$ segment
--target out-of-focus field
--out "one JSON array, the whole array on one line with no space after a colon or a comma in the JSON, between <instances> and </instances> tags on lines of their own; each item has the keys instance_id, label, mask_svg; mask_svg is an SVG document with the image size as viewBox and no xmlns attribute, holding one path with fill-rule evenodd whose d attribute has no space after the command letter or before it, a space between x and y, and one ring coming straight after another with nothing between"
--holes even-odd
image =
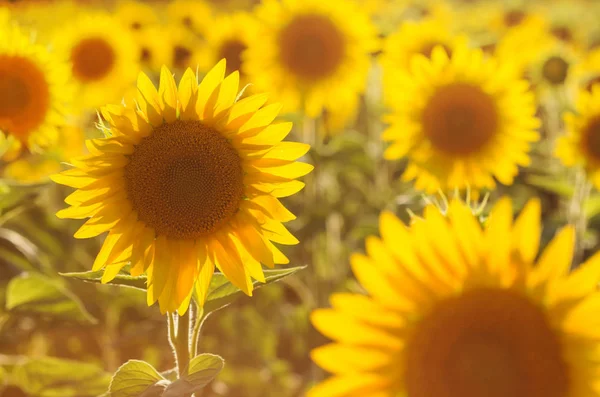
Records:
<instances>
[{"instance_id":1,"label":"out-of-focus field","mask_svg":"<svg viewBox=\"0 0 600 397\"><path fill-rule=\"evenodd\" d=\"M589 258L600 246L600 196L577 170L566 166L555 153L555 140L567 133L562 113L575 110L580 93L589 91L600 78L600 2L593 0L557 1L377 0L325 0L332 19L346 19L345 51L354 51L340 75L332 74L326 86L297 93L292 71L269 64L273 43L286 44L272 37L287 20L261 10L266 6L251 0L161 1L0 1L0 131L5 132L0 185L0 397L33 396L94 396L106 393L111 374L126 360L141 359L163 372L174 367L173 354L167 342L166 320L156 306L147 307L145 291L64 278L61 273L90 271L105 236L83 240L72 237L83 221L55 217L72 189L53 183L48 176L66 168L70 158L85 154L84 139L101 137L102 116L96 110L107 104L134 103L137 74L142 70L157 84L162 64L167 66L178 82L188 66L201 77L222 58L241 71L241 87L249 83L248 92L269 91L271 101L283 101L284 107L279 118L295 123L289 139L312 145L304 160L316 168L302 179L307 187L282 201L297 218L286 225L300 244L281 247L293 266L307 266L294 275L256 290L253 297L243 296L208 317L200 335L199 350L220 355L227 363L217 378L201 393L202 397L299 397L327 375L311 361L310 351L328 341L309 323L310 312L329 305L329 296L336 292L364 292L352 274L349 258L353 252L363 252L366 236L378 235L378 216L387 209L407 223L430 202L441 205L455 193L448 185L424 189L405 177L411 154L390 161L383 156L390 144L380 139L401 103L417 103L423 99L394 80L394 74L410 71L411 57L431 57L433 51L451 53L461 46L482 51L479 55L512 65L514 74L528 82L535 99L541 139L528 146L529 165L521 164L511 183L497 182L495 187L463 184L456 194L480 204L482 216L501 195L509 195L518 211L531 196L541 198L544 228L542 246L567 222L577 225L579 259ZM7 108L20 99L3 86L4 59L17 45L4 39L5 27L13 24L38 44L67 63L72 41L100 32L112 46L118 71L93 86L70 75L59 77L57 98L71 96L68 106L59 105L61 121L47 126L58 134L58 139L40 152L26 140L10 141L10 128L1 124ZM321 60L323 69L336 62L330 36L313 36L315 51L328 50L310 61L305 72ZM346 14L336 15L334 10L352 6L370 26L355 26ZM89 64L102 62L101 54ZM588 144L597 150L597 141Z\"/></svg>"}]
</instances>

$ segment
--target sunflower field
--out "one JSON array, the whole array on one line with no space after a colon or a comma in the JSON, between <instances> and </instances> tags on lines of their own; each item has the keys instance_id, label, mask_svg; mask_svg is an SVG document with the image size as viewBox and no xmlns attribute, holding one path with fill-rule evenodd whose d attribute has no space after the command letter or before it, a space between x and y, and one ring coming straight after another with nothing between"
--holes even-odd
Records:
<instances>
[{"instance_id":1,"label":"sunflower field","mask_svg":"<svg viewBox=\"0 0 600 397\"><path fill-rule=\"evenodd\" d=\"M600 397L600 0L0 0L0 397Z\"/></svg>"}]
</instances>

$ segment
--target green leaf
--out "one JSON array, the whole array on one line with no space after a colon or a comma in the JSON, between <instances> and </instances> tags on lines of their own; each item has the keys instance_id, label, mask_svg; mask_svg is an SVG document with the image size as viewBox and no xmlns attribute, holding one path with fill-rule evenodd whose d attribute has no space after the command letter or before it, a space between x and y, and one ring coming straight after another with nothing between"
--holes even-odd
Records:
<instances>
[{"instance_id":1,"label":"green leaf","mask_svg":"<svg viewBox=\"0 0 600 397\"><path fill-rule=\"evenodd\" d=\"M526 177L526 181L533 186L543 189L547 191L552 192L565 197L571 197L574 192L573 182L563 178L558 178L553 175L529 175Z\"/></svg>"},{"instance_id":2,"label":"green leaf","mask_svg":"<svg viewBox=\"0 0 600 397\"><path fill-rule=\"evenodd\" d=\"M221 273L215 273L211 281L204 307L204 313L207 314L225 307L244 294L241 290L236 287ZM265 283L254 280L253 284L255 289L280 280L293 274L305 268L307 266L298 267L283 269L270 269L264 271L265 277Z\"/></svg>"},{"instance_id":3,"label":"green leaf","mask_svg":"<svg viewBox=\"0 0 600 397\"><path fill-rule=\"evenodd\" d=\"M188 374L169 385L166 389L162 397L178 397L200 391L218 375L224 366L224 361L220 356L206 353L199 355L190 361L188 369Z\"/></svg>"},{"instance_id":4,"label":"green leaf","mask_svg":"<svg viewBox=\"0 0 600 397\"><path fill-rule=\"evenodd\" d=\"M121 366L114 375L110 384L109 391L111 397L142 397L161 396L169 383L151 364L138 360L130 360Z\"/></svg>"},{"instance_id":5,"label":"green leaf","mask_svg":"<svg viewBox=\"0 0 600 397\"><path fill-rule=\"evenodd\" d=\"M204 313L209 313L225 307L244 293L227 280L223 273L214 273L213 277L210 284L204 308ZM134 277L129 274L129 266L125 266L109 284L113 285L131 287L146 290L146 285L147 277L144 275ZM280 280L295 273L303 269L307 266L298 267L283 269L272 269L264 270L265 278L265 284L255 280L253 284L255 289ZM100 283L104 271L87 271L89 272L67 273L59 273L63 276L89 282Z\"/></svg>"},{"instance_id":6,"label":"green leaf","mask_svg":"<svg viewBox=\"0 0 600 397\"><path fill-rule=\"evenodd\" d=\"M51 316L55 318L68 319L88 323L96 323L95 319L85 308L79 299L57 281L36 273L24 273L12 279L7 286L6 297L6 308L12 312L25 313L31 313Z\"/></svg>"},{"instance_id":7,"label":"green leaf","mask_svg":"<svg viewBox=\"0 0 600 397\"><path fill-rule=\"evenodd\" d=\"M146 290L146 283L147 279L146 275L136 276L131 276L129 273L129 265L127 265L122 268L114 279L106 284L130 287ZM77 272L67 273L58 273L62 276L66 277L94 283L100 283L104 272L105 271L102 270L98 271Z\"/></svg>"},{"instance_id":8,"label":"green leaf","mask_svg":"<svg viewBox=\"0 0 600 397\"><path fill-rule=\"evenodd\" d=\"M585 201L584 206L584 211L585 213L587 218L590 219L600 214L600 195L593 195Z\"/></svg>"},{"instance_id":9,"label":"green leaf","mask_svg":"<svg viewBox=\"0 0 600 397\"><path fill-rule=\"evenodd\" d=\"M28 360L13 370L11 377L11 383L17 386L29 394L41 397L78 397L97 396L107 390L110 380L110 374L106 373L99 367L92 364L49 357Z\"/></svg>"}]
</instances>

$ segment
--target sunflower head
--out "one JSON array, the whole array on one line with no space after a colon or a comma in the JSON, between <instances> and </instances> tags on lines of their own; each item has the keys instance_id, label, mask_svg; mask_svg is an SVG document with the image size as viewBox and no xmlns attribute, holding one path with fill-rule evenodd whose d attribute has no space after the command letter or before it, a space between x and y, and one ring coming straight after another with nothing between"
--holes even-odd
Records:
<instances>
[{"instance_id":1,"label":"sunflower head","mask_svg":"<svg viewBox=\"0 0 600 397\"><path fill-rule=\"evenodd\" d=\"M139 67L137 47L130 31L123 27L117 19L102 13L90 13L82 16L63 29L58 30L55 39L55 45L58 53L70 60L73 79L78 87L78 103L82 109L87 109L102 105L108 101L118 100L124 90L134 79Z\"/></svg>"},{"instance_id":2,"label":"sunflower head","mask_svg":"<svg viewBox=\"0 0 600 397\"><path fill-rule=\"evenodd\" d=\"M155 10L151 5L135 0L123 0L118 2L116 10L116 15L122 24L129 29L135 34L142 34L146 29L154 27L159 23L159 19Z\"/></svg>"},{"instance_id":3,"label":"sunflower head","mask_svg":"<svg viewBox=\"0 0 600 397\"><path fill-rule=\"evenodd\" d=\"M593 182L596 187L600 187L600 84L592 86L591 91L583 90L579 91L576 109L576 113L570 112L566 113L564 117L567 133L558 139L556 149L556 154L563 164L569 167L581 167L586 170L588 178Z\"/></svg>"},{"instance_id":4,"label":"sunflower head","mask_svg":"<svg viewBox=\"0 0 600 397\"><path fill-rule=\"evenodd\" d=\"M214 20L207 29L206 40L206 46L207 54L203 58L212 65L222 59L226 59L227 63L227 72L239 71L243 81L245 77L245 70L244 63L246 50L258 39L257 32L258 27L255 19L251 14L238 12L238 13L223 15L216 18Z\"/></svg>"},{"instance_id":5,"label":"sunflower head","mask_svg":"<svg viewBox=\"0 0 600 397\"><path fill-rule=\"evenodd\" d=\"M312 321L316 328L333 342L312 351L312 359L333 376L308 392L309 397L337 397L360 395L443 397L476 396L555 397L596 395L598 391L595 381L599 365L594 356L589 354L598 344L600 336L594 323L589 322L600 300L596 287L600 277L600 255L595 255L570 275L575 233L572 227L562 228L539 256L541 207L539 200L530 200L514 223L510 200L503 198L493 207L484 227L474 218L469 208L458 201L453 201L445 217L434 206L426 208L423 219L406 226L390 213L382 213L380 220L381 238L369 237L366 242L366 255L356 254L351 257L352 270L368 295L342 293L331 296L331 309L319 309L312 314Z\"/></svg>"},{"instance_id":6,"label":"sunflower head","mask_svg":"<svg viewBox=\"0 0 600 397\"><path fill-rule=\"evenodd\" d=\"M350 0L335 0L324 2L317 0L294 0L274 1L270 0L263 2L256 12L261 28L258 38L248 50L245 65L251 80L261 89L273 88L276 98L281 100L288 111L304 110L309 117L318 117L324 109L333 111L345 107L348 101L353 101L364 88L370 63L369 55L377 48L375 31L367 16L362 14Z\"/></svg>"},{"instance_id":7,"label":"sunflower head","mask_svg":"<svg viewBox=\"0 0 600 397\"><path fill-rule=\"evenodd\" d=\"M60 218L89 218L76 234L76 238L86 238L109 232L92 268L105 270L103 282L111 280L126 263L131 263L131 274L148 273L148 304L159 301L161 311L186 311L194 284L203 300L215 266L236 286L249 295L253 291L252 278L264 282L261 264L270 265L289 262L273 243L296 244L296 240L281 223L296 218L280 203L279 198L291 195L302 189L303 184L295 179L311 171L312 166L294 161L308 151L308 145L282 141L291 130L291 123L273 122L281 107L277 104L265 105L267 96L259 93L238 101L239 72L235 72L225 77L226 63L224 59L208 73L200 84L191 69L187 69L178 86L166 66L161 71L159 88L155 88L145 73L139 75L137 107L109 106L102 109L106 138L86 141L91 155L71 160L75 168L54 176L54 181L79 189L64 200L72 206L58 213Z\"/></svg>"},{"instance_id":8,"label":"sunflower head","mask_svg":"<svg viewBox=\"0 0 600 397\"><path fill-rule=\"evenodd\" d=\"M403 176L405 180L415 180L416 188L431 193L469 187L476 189L495 187L495 178L504 184L510 184L517 173L519 165L527 165L529 161L527 154L529 143L536 140L539 122L535 117L534 98L526 83L515 78L512 68L484 57L480 50L469 50L464 47L458 48L450 58L442 47L436 47L430 59L420 54L414 57L410 70L398 76L398 83L391 92L399 93L390 101L395 111L388 118L391 125L382 138L393 143L385 152L386 159L408 158L409 164Z\"/></svg>"},{"instance_id":9,"label":"sunflower head","mask_svg":"<svg viewBox=\"0 0 600 397\"><path fill-rule=\"evenodd\" d=\"M67 64L43 46L32 42L31 36L24 33L14 24L0 28L0 34L3 38L0 43L0 132L5 136L10 136L13 144L12 152L17 154L22 146L27 146L30 150L38 151L55 143L58 138L58 128L65 123L66 114L73 98L73 88L69 82L69 76Z\"/></svg>"}]
</instances>

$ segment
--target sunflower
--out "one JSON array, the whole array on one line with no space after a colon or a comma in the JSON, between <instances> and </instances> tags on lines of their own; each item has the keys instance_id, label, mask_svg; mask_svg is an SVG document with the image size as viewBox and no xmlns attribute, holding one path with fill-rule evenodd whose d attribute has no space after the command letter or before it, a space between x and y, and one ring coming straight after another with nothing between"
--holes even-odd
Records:
<instances>
[{"instance_id":1,"label":"sunflower","mask_svg":"<svg viewBox=\"0 0 600 397\"><path fill-rule=\"evenodd\" d=\"M70 123L63 126L59 129L59 138L55 144L49 147L43 153L34 153L27 151L22 151L18 157L6 163L2 168L2 178L21 184L25 184L47 182L50 176L62 170L62 163L74 157L79 156L83 153L84 145L84 135L83 130L78 126Z\"/></svg>"},{"instance_id":2,"label":"sunflower","mask_svg":"<svg viewBox=\"0 0 600 397\"><path fill-rule=\"evenodd\" d=\"M78 102L82 109L90 109L110 101L118 100L125 88L134 80L139 68L138 63L138 50L129 31L123 27L116 19L103 13L89 13L68 24L63 29L59 29L55 39L55 44L57 51L70 59L72 67L72 76L78 87Z\"/></svg>"},{"instance_id":3,"label":"sunflower","mask_svg":"<svg viewBox=\"0 0 600 397\"><path fill-rule=\"evenodd\" d=\"M380 59L383 70L384 87L394 90L394 85L393 80L398 70L405 70L409 68L411 59L415 54L421 54L430 57L433 50L436 46L441 46L449 56L460 46L465 46L468 40L466 36L453 34L448 25L436 20L430 19L419 22L406 22L402 24L398 30L386 38L383 48L383 52ZM386 98L387 96L394 93L386 93Z\"/></svg>"},{"instance_id":4,"label":"sunflower","mask_svg":"<svg viewBox=\"0 0 600 397\"><path fill-rule=\"evenodd\" d=\"M228 15L224 15L214 19L214 20L207 29L206 42L205 48L207 53L203 58L208 65L213 65L222 59L226 59L227 69L227 74L237 70L240 72L242 83L246 80L243 64L245 51L250 47L257 37L256 33L257 28L255 19L249 14L245 13L235 13Z\"/></svg>"},{"instance_id":5,"label":"sunflower","mask_svg":"<svg viewBox=\"0 0 600 397\"><path fill-rule=\"evenodd\" d=\"M140 34L135 34L134 38L137 44L139 50L138 55L139 62L143 69L150 72L158 74L162 65L169 65L174 59L175 50L169 41L169 32L162 27L156 26L145 28Z\"/></svg>"},{"instance_id":6,"label":"sunflower","mask_svg":"<svg viewBox=\"0 0 600 397\"><path fill-rule=\"evenodd\" d=\"M430 397L480 396L495 397L579 397L600 395L597 375L600 365L594 353L600 341L597 323L596 308L600 301L597 285L600 278L600 255L595 255L570 275L575 230L571 226L560 230L536 261L540 240L540 202L536 199L530 201L513 224L510 199L501 199L493 209L483 229L467 207L453 200L446 218L434 207L426 208L423 220L417 220L407 228L392 213L383 213L380 218L381 239L372 236L366 240L367 255L356 254L351 259L353 273L370 295L338 294L331 297L332 309L319 309L312 314L312 322L318 330L335 342L312 351L312 359L333 376L307 393L309 397L385 396Z\"/></svg>"},{"instance_id":7,"label":"sunflower","mask_svg":"<svg viewBox=\"0 0 600 397\"><path fill-rule=\"evenodd\" d=\"M126 0L118 2L115 14L117 18L126 27L135 33L142 33L148 28L155 27L159 22L158 16L154 8L150 5L140 1L130 0Z\"/></svg>"},{"instance_id":8,"label":"sunflower","mask_svg":"<svg viewBox=\"0 0 600 397\"><path fill-rule=\"evenodd\" d=\"M569 92L577 88L576 79L576 71L580 58L580 54L563 42L557 39L553 39L551 45L537 56L528 69L528 74L533 84L535 85L540 96L548 94L546 91L558 88L564 88Z\"/></svg>"},{"instance_id":9,"label":"sunflower","mask_svg":"<svg viewBox=\"0 0 600 397\"><path fill-rule=\"evenodd\" d=\"M556 154L564 165L571 167L576 166L582 167L586 170L588 177L597 188L600 188L600 84L597 84L592 87L591 92L584 90L580 92L577 100L576 113L569 112L565 114L564 118L567 131L566 135L558 138L556 149Z\"/></svg>"},{"instance_id":10,"label":"sunflower","mask_svg":"<svg viewBox=\"0 0 600 397\"><path fill-rule=\"evenodd\" d=\"M205 49L203 41L193 34L188 29L176 24L170 24L165 27L166 35L162 40L168 45L168 56L169 62L165 63L172 69L182 72L188 68L195 70L200 66L208 65L203 56ZM207 72L207 69L202 70Z\"/></svg>"},{"instance_id":11,"label":"sunflower","mask_svg":"<svg viewBox=\"0 0 600 397\"><path fill-rule=\"evenodd\" d=\"M11 142L10 157L16 157L23 145L34 151L38 151L56 142L58 135L57 129L64 124L73 95L73 91L69 81L69 72L67 64L48 51L46 47L32 42L31 35L26 35L15 25L5 25L0 30L0 101L0 135L3 141L8 138Z\"/></svg>"},{"instance_id":12,"label":"sunflower","mask_svg":"<svg viewBox=\"0 0 600 397\"><path fill-rule=\"evenodd\" d=\"M396 86L391 88L398 94L393 98L393 112L387 119L391 126L383 133L383 139L392 143L385 153L385 157L390 160L406 157L410 160L402 178L407 181L415 179L415 188L431 193L462 188L469 186L475 189L496 187L494 177L503 184L511 184L518 171L518 166L529 164L528 152L530 143L538 139L537 129L540 121L535 117L534 95L528 91L528 83L515 77L514 69L510 65L497 63L494 59L484 58L482 51L459 48L449 57L442 47L435 47L430 58L415 54L410 72L398 73Z\"/></svg>"},{"instance_id":13,"label":"sunflower","mask_svg":"<svg viewBox=\"0 0 600 397\"><path fill-rule=\"evenodd\" d=\"M166 14L170 25L185 29L187 31L193 33L202 39L207 32L206 28L207 22L211 20L212 16L212 11L210 7L205 1L191 0L172 0L167 6Z\"/></svg>"},{"instance_id":14,"label":"sunflower","mask_svg":"<svg viewBox=\"0 0 600 397\"><path fill-rule=\"evenodd\" d=\"M237 101L239 74L235 72L224 78L226 63L223 59L205 77L199 86L193 72L188 68L177 87L170 71L165 66L161 71L159 89L155 88L145 74L140 74L138 81L138 107L108 106L102 109L108 134L106 138L86 141L91 155L71 161L75 168L53 177L54 181L79 189L64 200L72 206L57 213L60 218L90 218L75 234L75 238L87 238L110 232L93 266L95 270L106 268L103 281L110 281L126 263L131 263L131 275L148 274L148 304L158 301L162 312L185 311L195 283L201 297L205 296L215 265L238 288L251 296L253 285L250 278L265 281L260 263L271 266L289 262L273 243L294 244L298 242L281 223L295 218L277 199L297 193L305 185L295 179L310 172L313 166L295 161L310 149L306 144L281 141L291 130L291 123L272 123L281 107L277 104L264 106L267 96L259 94Z\"/></svg>"},{"instance_id":15,"label":"sunflower","mask_svg":"<svg viewBox=\"0 0 600 397\"><path fill-rule=\"evenodd\" d=\"M376 49L376 38L374 29L367 16L361 13L350 0L333 0L325 2L320 0L266 0L256 10L262 30L259 33L260 39L255 41L246 54L246 69L251 79L258 89L275 91L275 99L282 101L286 111L303 110L308 117L318 117L325 108L332 111L351 105L356 102L358 95L364 90L370 63L370 53Z\"/></svg>"}]
</instances>

